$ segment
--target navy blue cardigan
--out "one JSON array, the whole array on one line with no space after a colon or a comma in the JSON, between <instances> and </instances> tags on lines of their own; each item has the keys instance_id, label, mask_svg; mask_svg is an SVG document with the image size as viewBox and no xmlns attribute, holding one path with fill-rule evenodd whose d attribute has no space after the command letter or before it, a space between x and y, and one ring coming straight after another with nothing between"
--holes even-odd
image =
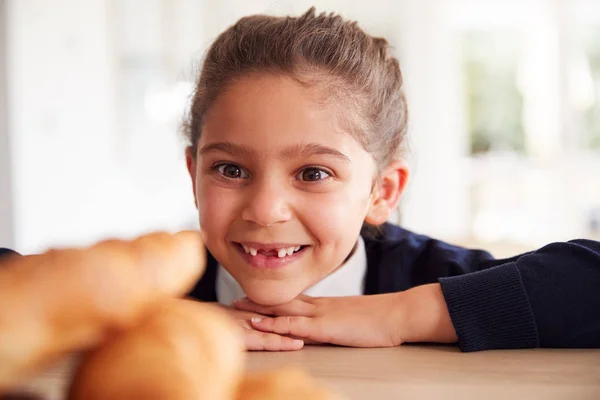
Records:
<instances>
[{"instance_id":1,"label":"navy blue cardigan","mask_svg":"<svg viewBox=\"0 0 600 400\"><path fill-rule=\"evenodd\" d=\"M423 284L440 282L459 341L460 348L464 351L545 347L585 348L600 347L600 242L582 239L563 243L550 244L536 251L505 259L495 259L487 252L462 248L411 232L394 225L386 224L381 227L382 234L376 238L364 234L368 264L365 288L365 294L378 294L402 291ZM209 252L206 272L189 295L199 300L211 302L217 301L216 289L217 262Z\"/></svg>"}]
</instances>

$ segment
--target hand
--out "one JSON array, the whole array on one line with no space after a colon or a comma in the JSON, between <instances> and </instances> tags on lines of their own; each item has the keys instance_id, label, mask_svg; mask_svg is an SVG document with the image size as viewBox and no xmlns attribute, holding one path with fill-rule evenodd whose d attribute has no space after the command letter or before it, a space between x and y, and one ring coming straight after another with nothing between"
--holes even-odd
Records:
<instances>
[{"instance_id":1,"label":"hand","mask_svg":"<svg viewBox=\"0 0 600 400\"><path fill-rule=\"evenodd\" d=\"M251 319L252 326L260 331L305 338L318 343L328 343L356 347L389 347L401 344L402 337L397 327L401 325L402 313L398 308L397 294L387 295L313 298L308 296L302 295L288 303L276 306L262 306L245 299L234 302L233 306L241 310L255 312L264 315L258 315ZM275 318L264 317L272 314Z\"/></svg>"},{"instance_id":2,"label":"hand","mask_svg":"<svg viewBox=\"0 0 600 400\"><path fill-rule=\"evenodd\" d=\"M376 295L343 297L330 297L314 298L302 295L290 302L279 306L262 306L245 299L234 302L234 307L238 309L276 317L256 317L251 320L251 324L256 330L307 339L310 341L356 347L388 347L397 346L405 342L429 342L454 343L457 339L439 283L410 289L404 292Z\"/></svg>"},{"instance_id":3,"label":"hand","mask_svg":"<svg viewBox=\"0 0 600 400\"><path fill-rule=\"evenodd\" d=\"M253 312L239 310L220 305L238 324L242 329L244 341L247 350L287 351L300 350L304 345L304 341L270 332L264 332L253 328L250 322L252 318L263 318L263 315Z\"/></svg>"}]
</instances>

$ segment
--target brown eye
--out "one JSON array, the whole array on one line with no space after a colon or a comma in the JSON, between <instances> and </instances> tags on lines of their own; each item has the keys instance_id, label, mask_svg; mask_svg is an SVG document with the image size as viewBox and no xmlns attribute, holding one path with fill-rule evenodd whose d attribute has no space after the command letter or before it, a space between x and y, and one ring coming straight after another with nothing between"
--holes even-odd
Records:
<instances>
[{"instance_id":1,"label":"brown eye","mask_svg":"<svg viewBox=\"0 0 600 400\"><path fill-rule=\"evenodd\" d=\"M319 168L311 167L312 168L307 168L300 172L300 179L303 181L313 182L320 181L329 177L330 177L330 174L323 170Z\"/></svg>"},{"instance_id":2,"label":"brown eye","mask_svg":"<svg viewBox=\"0 0 600 400\"><path fill-rule=\"evenodd\" d=\"M229 179L247 179L249 175L245 169L241 167L234 164L220 164L215 168L220 174Z\"/></svg>"}]
</instances>

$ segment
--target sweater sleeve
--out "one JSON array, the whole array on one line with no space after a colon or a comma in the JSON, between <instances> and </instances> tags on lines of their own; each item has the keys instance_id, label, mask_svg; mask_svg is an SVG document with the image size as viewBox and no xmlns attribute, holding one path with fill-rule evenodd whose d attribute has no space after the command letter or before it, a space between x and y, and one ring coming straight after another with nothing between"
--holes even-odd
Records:
<instances>
[{"instance_id":1,"label":"sweater sleeve","mask_svg":"<svg viewBox=\"0 0 600 400\"><path fill-rule=\"evenodd\" d=\"M477 271L462 275L439 278L462 351L542 347L583 348L600 347L600 242L582 239L564 243L553 243L533 252L507 260L499 260L495 263L488 263Z\"/></svg>"},{"instance_id":2,"label":"sweater sleeve","mask_svg":"<svg viewBox=\"0 0 600 400\"><path fill-rule=\"evenodd\" d=\"M18 255L20 254L10 249L0 247L0 260L11 255Z\"/></svg>"}]
</instances>

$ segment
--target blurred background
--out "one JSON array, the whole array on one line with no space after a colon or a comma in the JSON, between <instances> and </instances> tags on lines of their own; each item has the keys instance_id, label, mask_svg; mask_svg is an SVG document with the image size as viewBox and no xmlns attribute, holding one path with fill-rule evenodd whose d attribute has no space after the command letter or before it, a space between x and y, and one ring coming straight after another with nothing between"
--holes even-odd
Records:
<instances>
[{"instance_id":1,"label":"blurred background","mask_svg":"<svg viewBox=\"0 0 600 400\"><path fill-rule=\"evenodd\" d=\"M314 4L318 11L334 11L359 22L369 33L385 36L392 43L403 70L411 116L408 161L412 169L412 177L396 218L407 228L456 243L485 248L500 256L527 250L552 241L583 237L600 239L600 0L372 0L365 2L334 0L295 1L121 0L0 0L0 244L27 253L42 251L52 246L85 245L107 237L130 237L157 229L174 230L197 227L197 217L183 155L184 143L178 130L204 51L219 33L247 13L300 14Z\"/></svg>"}]
</instances>

